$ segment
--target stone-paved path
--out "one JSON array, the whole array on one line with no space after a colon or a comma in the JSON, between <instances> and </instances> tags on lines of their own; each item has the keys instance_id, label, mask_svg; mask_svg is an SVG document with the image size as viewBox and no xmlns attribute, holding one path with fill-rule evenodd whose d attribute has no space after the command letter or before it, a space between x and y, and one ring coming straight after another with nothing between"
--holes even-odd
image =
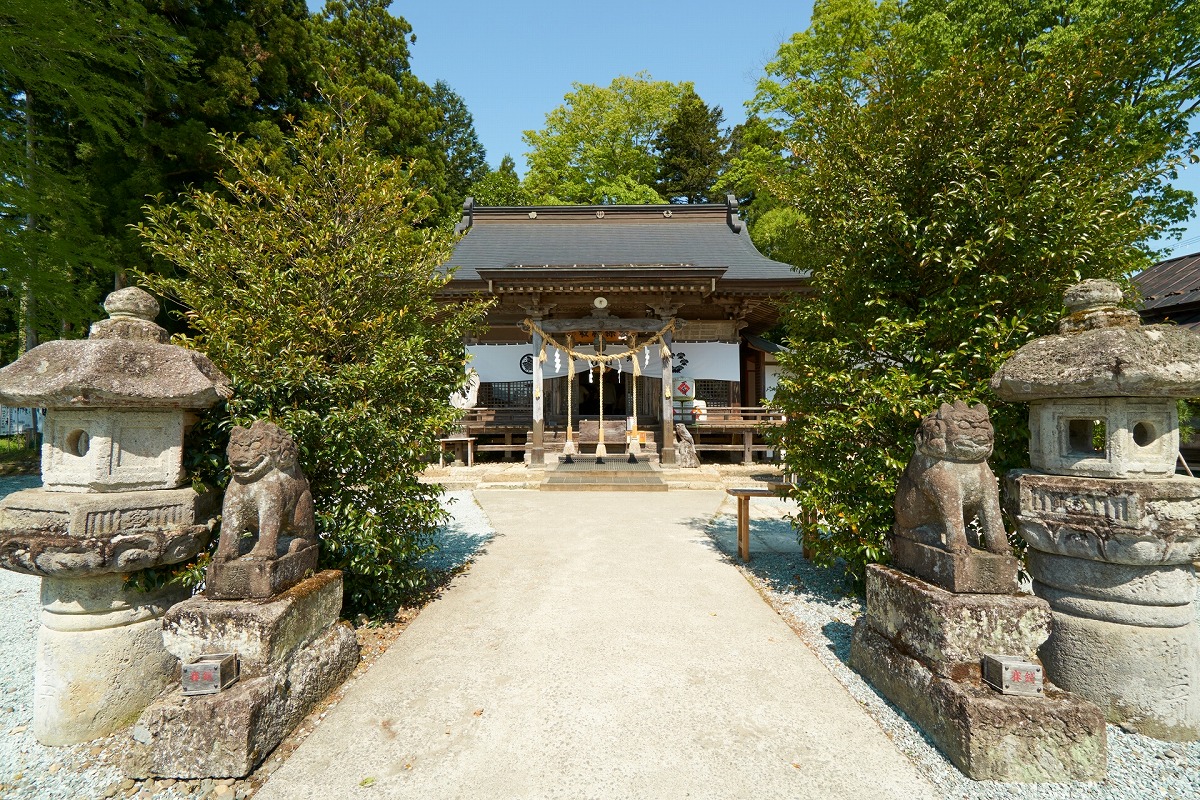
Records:
<instances>
[{"instance_id":1,"label":"stone-paved path","mask_svg":"<svg viewBox=\"0 0 1200 800\"><path fill-rule=\"evenodd\" d=\"M895 798L910 800L933 797L933 789L825 668L713 545L702 529L723 501L724 493L679 491L656 495L483 490L475 494L498 534L470 571L426 609L261 790L257 800L312 798Z\"/></svg>"}]
</instances>

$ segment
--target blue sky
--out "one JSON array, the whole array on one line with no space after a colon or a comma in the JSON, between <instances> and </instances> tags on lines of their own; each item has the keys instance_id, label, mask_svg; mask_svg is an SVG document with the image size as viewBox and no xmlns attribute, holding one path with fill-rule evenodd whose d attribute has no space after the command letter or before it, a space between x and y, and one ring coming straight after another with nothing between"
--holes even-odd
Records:
<instances>
[{"instance_id":1,"label":"blue sky","mask_svg":"<svg viewBox=\"0 0 1200 800\"><path fill-rule=\"evenodd\" d=\"M670 3L624 0L587 4L570 0L512 0L504 2L425 0L421 3L398 0L390 9L410 22L418 39L411 49L413 71L428 84L443 79L465 99L492 167L508 152L524 173L522 131L541 128L548 112L562 103L573 82L606 85L616 76L646 71L658 80L692 81L699 95L709 104L722 106L729 126L745 120L744 102L753 96L755 84L783 40L809 25L812 1L754 0L743 3L709 0ZM1193 217L1180 242L1163 244L1176 254L1200 251L1200 221ZM1200 195L1200 164L1182 173L1178 185ZM317 11L324 0L309 0L309 7Z\"/></svg>"}]
</instances>

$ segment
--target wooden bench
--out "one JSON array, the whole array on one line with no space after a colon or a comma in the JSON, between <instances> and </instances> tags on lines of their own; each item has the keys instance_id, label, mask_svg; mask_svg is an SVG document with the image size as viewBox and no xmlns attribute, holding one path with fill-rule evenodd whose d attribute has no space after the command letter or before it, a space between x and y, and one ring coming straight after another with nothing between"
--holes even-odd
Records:
<instances>
[{"instance_id":1,"label":"wooden bench","mask_svg":"<svg viewBox=\"0 0 1200 800\"><path fill-rule=\"evenodd\" d=\"M790 484L777 484L773 486L762 486L738 488L728 488L726 493L737 498L737 546L739 558L745 562L749 562L749 502L751 497L762 497L779 496L791 488Z\"/></svg>"}]
</instances>

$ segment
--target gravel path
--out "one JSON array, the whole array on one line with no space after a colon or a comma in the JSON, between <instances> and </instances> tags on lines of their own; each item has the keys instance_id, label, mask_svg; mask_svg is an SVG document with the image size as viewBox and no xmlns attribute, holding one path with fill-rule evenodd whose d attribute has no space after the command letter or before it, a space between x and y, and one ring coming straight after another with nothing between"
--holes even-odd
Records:
<instances>
[{"instance_id":1,"label":"gravel path","mask_svg":"<svg viewBox=\"0 0 1200 800\"><path fill-rule=\"evenodd\" d=\"M36 742L31 731L32 719L34 658L39 610L40 579L0 569L0 673L0 800L96 800L109 797L170 800L212 798L216 800L234 800L250 790L232 781L211 781L180 783L166 781L137 783L124 779L117 765L128 736L124 733L91 743L69 747L46 747ZM494 533L470 491L446 492L452 519L440 532L441 551L429 559L430 567L452 571L475 557ZM15 490L40 485L40 480L35 476L0 478L0 498Z\"/></svg>"},{"instance_id":2,"label":"gravel path","mask_svg":"<svg viewBox=\"0 0 1200 800\"><path fill-rule=\"evenodd\" d=\"M1200 797L1200 743L1167 743L1108 726L1108 775L1102 783L1016 784L968 780L897 710L848 666L851 632L855 619L864 611L861 599L847 595L839 572L813 566L798 551L790 523L784 518L789 509L786 502L772 499L752 500L752 559L747 565L736 560L736 512L731 497L708 530L722 551L731 557L777 610L790 622L849 692L871 713L891 738L950 800L1148 800L1160 798L1195 800Z\"/></svg>"}]
</instances>

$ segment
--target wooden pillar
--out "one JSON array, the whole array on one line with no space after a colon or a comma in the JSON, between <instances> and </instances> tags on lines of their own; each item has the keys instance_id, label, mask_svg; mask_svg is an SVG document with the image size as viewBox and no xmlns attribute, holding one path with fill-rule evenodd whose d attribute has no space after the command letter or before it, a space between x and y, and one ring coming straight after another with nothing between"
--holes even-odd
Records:
<instances>
[{"instance_id":1,"label":"wooden pillar","mask_svg":"<svg viewBox=\"0 0 1200 800\"><path fill-rule=\"evenodd\" d=\"M737 503L737 544L738 556L744 562L749 561L750 557L749 552L750 539L749 532L749 509L750 495L739 495L736 497Z\"/></svg>"},{"instance_id":2,"label":"wooden pillar","mask_svg":"<svg viewBox=\"0 0 1200 800\"><path fill-rule=\"evenodd\" d=\"M675 465L673 402L672 398L673 390L673 360L671 356L662 358L663 399L662 428L662 439L660 463L664 465ZM663 334L663 343L669 350L673 343L670 330Z\"/></svg>"},{"instance_id":3,"label":"wooden pillar","mask_svg":"<svg viewBox=\"0 0 1200 800\"><path fill-rule=\"evenodd\" d=\"M531 465L543 465L545 461L544 438L544 384L543 367L540 357L543 341L542 336L535 332L533 336L532 414L533 421L531 457L530 461Z\"/></svg>"}]
</instances>

